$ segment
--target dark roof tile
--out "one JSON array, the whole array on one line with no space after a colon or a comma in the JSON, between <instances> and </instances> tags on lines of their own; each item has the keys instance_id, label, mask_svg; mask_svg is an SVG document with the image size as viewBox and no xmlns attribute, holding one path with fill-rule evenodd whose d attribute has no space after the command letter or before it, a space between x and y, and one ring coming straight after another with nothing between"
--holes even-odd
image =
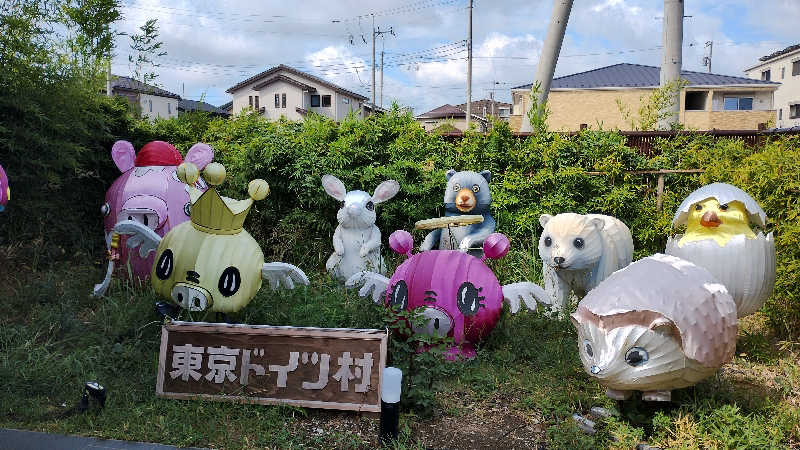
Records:
<instances>
[{"instance_id":1,"label":"dark roof tile","mask_svg":"<svg viewBox=\"0 0 800 450\"><path fill-rule=\"evenodd\" d=\"M132 78L118 75L112 75L112 91L116 89L148 94L158 96L179 99L182 98L178 95L152 85L146 84Z\"/></svg>"}]
</instances>

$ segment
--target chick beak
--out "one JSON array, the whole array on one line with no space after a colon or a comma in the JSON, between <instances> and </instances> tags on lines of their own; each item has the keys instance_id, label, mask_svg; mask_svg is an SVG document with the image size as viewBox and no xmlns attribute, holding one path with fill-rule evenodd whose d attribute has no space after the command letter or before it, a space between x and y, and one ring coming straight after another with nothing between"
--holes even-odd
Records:
<instances>
[{"instance_id":1,"label":"chick beak","mask_svg":"<svg viewBox=\"0 0 800 450\"><path fill-rule=\"evenodd\" d=\"M722 223L714 211L707 211L702 217L700 223L702 226L709 227L719 227Z\"/></svg>"}]
</instances>

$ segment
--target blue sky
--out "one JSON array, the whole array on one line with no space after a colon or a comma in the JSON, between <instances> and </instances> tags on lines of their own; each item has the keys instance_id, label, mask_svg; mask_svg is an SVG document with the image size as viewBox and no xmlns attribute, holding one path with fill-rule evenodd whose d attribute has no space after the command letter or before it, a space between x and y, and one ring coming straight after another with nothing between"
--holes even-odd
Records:
<instances>
[{"instance_id":1,"label":"blue sky","mask_svg":"<svg viewBox=\"0 0 800 450\"><path fill-rule=\"evenodd\" d=\"M146 0L123 0L123 19L115 24L117 31L131 34L149 18L158 19L166 56L159 58L158 85L187 98L218 105L231 100L225 89L280 62L317 75L371 98L371 35L373 15L376 28L394 30L395 36L387 34L376 41L378 63L383 49L385 62L383 104L394 102L413 107L416 115L446 103L458 104L466 101L467 0L282 1ZM743 76L743 70L757 63L758 57L800 42L800 0L686 0L684 31L683 70L707 71L702 65L706 41L714 41L712 67L714 73ZM659 66L661 54L661 21L663 5L662 0L575 0L555 76L560 76L623 62ZM532 82L553 4L553 0L473 0L473 100L487 98L493 88L497 100L509 101L511 87ZM127 62L131 40L125 35L117 37L117 53L111 70L118 75L130 75L132 71Z\"/></svg>"}]
</instances>

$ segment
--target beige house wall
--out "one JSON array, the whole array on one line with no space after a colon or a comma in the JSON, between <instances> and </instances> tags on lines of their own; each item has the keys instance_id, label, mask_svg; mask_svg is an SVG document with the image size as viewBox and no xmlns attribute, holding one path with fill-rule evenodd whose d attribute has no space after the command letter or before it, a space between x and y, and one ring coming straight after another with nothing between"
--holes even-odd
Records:
<instances>
[{"instance_id":1,"label":"beige house wall","mask_svg":"<svg viewBox=\"0 0 800 450\"><path fill-rule=\"evenodd\" d=\"M708 88L689 88L682 90L680 97L681 108L679 120L687 128L706 130L713 128L731 130L756 130L761 123L767 123L774 112L772 108L773 89L755 89L751 87L727 87L718 89ZM655 90L651 88L632 88L630 89L591 89L557 90L551 91L548 98L550 113L548 120L548 129L555 131L579 131L582 124L594 129L631 131L633 128L620 111L619 100L635 121L638 116L638 110L643 102ZM522 112L529 104L530 100L527 90L512 91L515 114L511 116L510 124L513 131L519 131L523 119ZM723 111L724 96L753 96L753 111ZM685 110L685 97L687 92L703 91L707 92L704 110Z\"/></svg>"},{"instance_id":2,"label":"beige house wall","mask_svg":"<svg viewBox=\"0 0 800 450\"><path fill-rule=\"evenodd\" d=\"M441 118L437 119L415 119L422 125L426 132L430 131L446 123L453 125L457 129L461 131L466 131L466 118L454 119Z\"/></svg>"},{"instance_id":3,"label":"beige house wall","mask_svg":"<svg viewBox=\"0 0 800 450\"><path fill-rule=\"evenodd\" d=\"M800 117L794 118L790 118L790 105L795 104L800 104L800 75L792 75L792 64L796 61L800 61L800 49L781 56L771 61L765 62L755 66L745 71L747 77L754 79L761 79L761 73L766 70L770 70L770 80L781 83L774 95L775 123L775 127L785 127L800 126Z\"/></svg>"}]
</instances>

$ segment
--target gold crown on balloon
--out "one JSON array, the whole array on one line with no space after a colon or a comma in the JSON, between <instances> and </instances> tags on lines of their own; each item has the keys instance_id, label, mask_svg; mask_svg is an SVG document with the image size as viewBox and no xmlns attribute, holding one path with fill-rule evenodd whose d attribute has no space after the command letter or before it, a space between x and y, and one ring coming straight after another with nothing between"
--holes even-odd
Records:
<instances>
[{"instance_id":1,"label":"gold crown on balloon","mask_svg":"<svg viewBox=\"0 0 800 450\"><path fill-rule=\"evenodd\" d=\"M203 177L210 187L204 192L194 186L201 173L196 166L189 162L185 162L177 167L177 175L180 180L187 184L191 202L190 219L196 230L212 234L229 235L237 234L242 231L244 222L254 201L264 199L269 193L269 185L265 180L259 179L252 180L248 186L249 199L237 200L221 196L217 192L216 187L224 182L226 175L225 167L219 163L209 163L203 171Z\"/></svg>"}]
</instances>

